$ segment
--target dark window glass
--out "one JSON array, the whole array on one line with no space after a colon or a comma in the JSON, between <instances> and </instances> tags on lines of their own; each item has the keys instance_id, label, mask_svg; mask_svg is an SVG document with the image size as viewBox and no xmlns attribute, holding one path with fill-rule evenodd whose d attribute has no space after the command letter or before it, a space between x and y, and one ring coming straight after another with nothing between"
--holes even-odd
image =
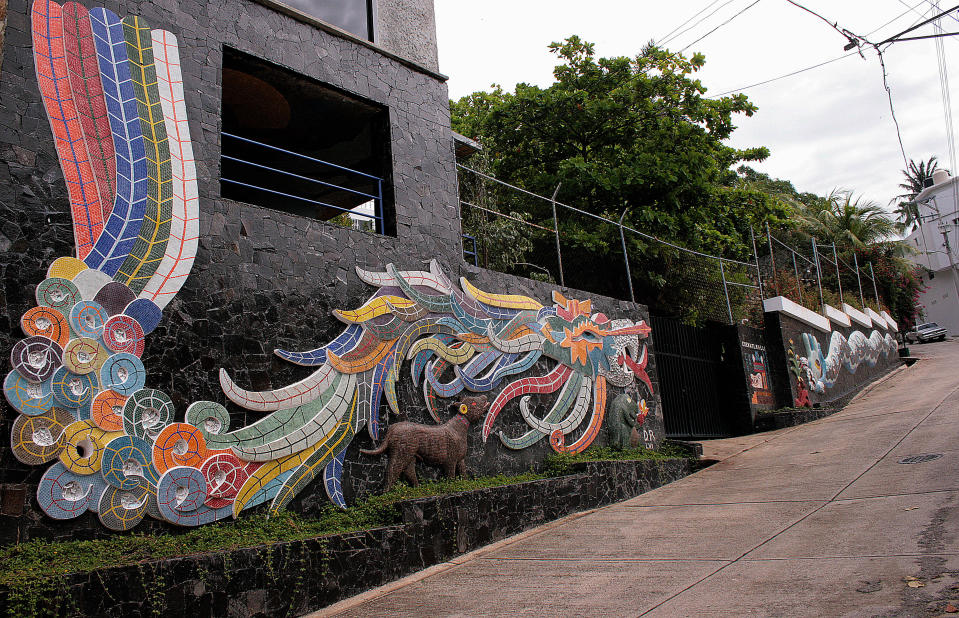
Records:
<instances>
[{"instance_id":1,"label":"dark window glass","mask_svg":"<svg viewBox=\"0 0 959 618\"><path fill-rule=\"evenodd\" d=\"M372 6L372 0L279 0L283 3L336 26L367 40L373 41Z\"/></svg>"},{"instance_id":2,"label":"dark window glass","mask_svg":"<svg viewBox=\"0 0 959 618\"><path fill-rule=\"evenodd\" d=\"M389 147L389 125L387 108L351 95L281 67L225 47L222 86L221 195L225 198L268 207L341 225L393 234L392 220L384 215L390 211L391 157Z\"/></svg>"}]
</instances>

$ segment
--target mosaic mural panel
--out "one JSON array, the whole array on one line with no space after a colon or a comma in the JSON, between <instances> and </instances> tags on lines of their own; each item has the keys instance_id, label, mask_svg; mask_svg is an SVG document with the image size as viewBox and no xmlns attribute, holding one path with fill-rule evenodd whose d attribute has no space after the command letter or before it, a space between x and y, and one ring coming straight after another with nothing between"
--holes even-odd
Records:
<instances>
[{"instance_id":1,"label":"mosaic mural panel","mask_svg":"<svg viewBox=\"0 0 959 618\"><path fill-rule=\"evenodd\" d=\"M617 442L625 446L631 429L641 424L649 410L636 385L652 395L652 384L646 372L648 325L613 319L592 310L591 302L568 299L554 291L552 306L525 296L487 292L462 279L455 285L434 260L428 270L402 271L388 263L383 271L356 268L359 278L377 290L360 308L333 312L346 328L332 342L305 352L275 350L283 360L313 368L313 374L295 384L260 392L243 389L222 369L218 379L227 400L265 416L250 425L233 429L225 406L204 400L189 405L181 423L170 396L149 386L148 372L141 359L146 341L193 267L198 235L198 193L177 41L169 31L153 30L138 16L121 17L105 9L35 0L33 28L38 78L70 193L78 255L56 258L36 292L38 306L25 312L21 324L26 337L11 350L12 370L4 382L4 394L19 414L11 438L15 456L24 463L49 466L37 488L38 503L51 518L69 519L91 510L109 530L130 530L147 516L188 527L213 522L265 503L275 514L319 476L332 503L345 507L342 479L346 449L364 426L373 440L379 439L381 406L400 414L397 385L406 362L434 420L449 408L437 400L478 392L495 395L483 421L483 441L488 440L507 404L515 399L528 430L515 438L499 431L498 440L511 449L527 448L545 439L555 451L577 453L591 445L605 425L608 398L614 398ZM531 397L559 393L547 410ZM546 364L545 376L516 378Z\"/></svg>"},{"instance_id":2,"label":"mosaic mural panel","mask_svg":"<svg viewBox=\"0 0 959 618\"><path fill-rule=\"evenodd\" d=\"M874 367L880 359L896 353L898 345L891 333L872 330L868 336L861 331L855 329L848 337L839 331L833 331L830 337L828 350L825 354L817 338L810 333L802 333L802 350L805 354L795 351L795 342L790 338L787 357L789 371L795 381L796 396L793 404L798 407L811 407L811 402L809 396L810 392L823 393L832 388L842 374L843 369L853 375L862 366Z\"/></svg>"}]
</instances>

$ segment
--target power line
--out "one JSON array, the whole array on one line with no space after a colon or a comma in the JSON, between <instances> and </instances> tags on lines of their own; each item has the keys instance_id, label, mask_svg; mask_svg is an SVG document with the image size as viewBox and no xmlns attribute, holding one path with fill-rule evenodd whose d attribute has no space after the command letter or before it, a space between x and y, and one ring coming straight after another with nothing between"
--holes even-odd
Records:
<instances>
[{"instance_id":1,"label":"power line","mask_svg":"<svg viewBox=\"0 0 959 618\"><path fill-rule=\"evenodd\" d=\"M947 66L947 60L942 39L935 40L939 72L941 93L943 106L948 150L950 159L950 166L954 174L956 171L956 140L954 130L951 97ZM953 205L959 205L959 189L954 182L952 185ZM934 27L940 34L943 30L941 21L936 21ZM934 0L931 5L934 11L939 11L938 0ZM948 251L948 238L947 240L947 247Z\"/></svg>"},{"instance_id":2,"label":"power line","mask_svg":"<svg viewBox=\"0 0 959 618\"><path fill-rule=\"evenodd\" d=\"M831 59L775 77L734 89L725 91L711 98L717 98L781 80L824 66L845 58L857 55L858 51L853 51ZM921 0L913 8L907 5L907 10L903 12L869 32L866 36L870 36L876 32L900 19L911 11L927 0Z\"/></svg>"},{"instance_id":3,"label":"power line","mask_svg":"<svg viewBox=\"0 0 959 618\"><path fill-rule=\"evenodd\" d=\"M893 42L897 37L909 32L936 18L928 19L892 37L888 38L879 44L874 44L865 37L858 35L847 29L838 27L838 22L830 22L828 19L792 0L786 1L816 16L825 22L848 39L850 43L844 48L859 47L861 41L873 47L878 56L882 74L883 86L887 94L891 115L894 125L900 150L905 164L908 169L908 158L905 152L901 134L901 129L895 113L891 88L888 82L888 74L880 45Z\"/></svg>"},{"instance_id":4,"label":"power line","mask_svg":"<svg viewBox=\"0 0 959 618\"><path fill-rule=\"evenodd\" d=\"M899 42L920 40L933 39L942 39L948 37L955 36L959 35L959 32L951 32L947 33L940 33L929 35L918 36L910 37L901 37L892 42Z\"/></svg>"},{"instance_id":5,"label":"power line","mask_svg":"<svg viewBox=\"0 0 959 618\"><path fill-rule=\"evenodd\" d=\"M667 44L673 40L689 31L711 17L736 0L726 0L725 2L708 14L688 27L671 36L667 35L659 44L662 45ZM700 12L705 12L711 4Z\"/></svg>"},{"instance_id":6,"label":"power line","mask_svg":"<svg viewBox=\"0 0 959 618\"><path fill-rule=\"evenodd\" d=\"M897 39L903 35L913 31L922 26L934 21L959 9L959 5L957 5L939 14L929 18L895 35L884 40L877 44L871 44L875 46L896 42ZM786 0L791 2L793 0Z\"/></svg>"},{"instance_id":7,"label":"power line","mask_svg":"<svg viewBox=\"0 0 959 618\"><path fill-rule=\"evenodd\" d=\"M899 146L903 157L904 163L908 169L908 158L905 152L901 134L900 126L896 117L893 102L891 89L888 83L888 77L882 53L878 46L873 46L877 53L882 71L883 85L887 95L892 118L896 131Z\"/></svg>"},{"instance_id":8,"label":"power line","mask_svg":"<svg viewBox=\"0 0 959 618\"><path fill-rule=\"evenodd\" d=\"M918 12L917 8L919 5L930 0L921 0L914 6L910 6L903 0L899 0L900 3L907 7L907 9L895 17L865 35L867 37L898 20L910 12ZM920 12L920 17L925 17Z\"/></svg>"},{"instance_id":9,"label":"power line","mask_svg":"<svg viewBox=\"0 0 959 618\"><path fill-rule=\"evenodd\" d=\"M925 18L925 14L919 11L916 4L916 7L909 7L911 11L915 13L921 17L919 18ZM906 7L910 6L903 0L897 0ZM930 0L924 0L920 4L924 3L931 4ZM959 21L955 16L951 16L954 20Z\"/></svg>"},{"instance_id":10,"label":"power line","mask_svg":"<svg viewBox=\"0 0 959 618\"><path fill-rule=\"evenodd\" d=\"M845 50L851 49L858 46L856 39L859 38L852 32L838 26L838 22L830 22L829 20L818 13L792 0L785 0L789 3L811 14L820 19L829 25L835 30L846 37L849 42Z\"/></svg>"},{"instance_id":11,"label":"power line","mask_svg":"<svg viewBox=\"0 0 959 618\"><path fill-rule=\"evenodd\" d=\"M672 35L678 30L683 27L691 21L696 17L701 14L721 0L713 0L712 2L702 9L698 11L691 16L685 21L676 27L668 33L657 40L661 42L667 39Z\"/></svg>"},{"instance_id":12,"label":"power line","mask_svg":"<svg viewBox=\"0 0 959 618\"><path fill-rule=\"evenodd\" d=\"M845 58L857 55L857 52L854 51L820 63L793 71L789 73L738 88L715 95L716 98L735 93L748 89L764 85L824 66Z\"/></svg>"},{"instance_id":13,"label":"power line","mask_svg":"<svg viewBox=\"0 0 959 618\"><path fill-rule=\"evenodd\" d=\"M938 3L931 0L923 0L924 3L929 5L935 9L935 10L939 10ZM950 16L954 21L959 22L959 17L958 17L951 15Z\"/></svg>"},{"instance_id":14,"label":"power line","mask_svg":"<svg viewBox=\"0 0 959 618\"><path fill-rule=\"evenodd\" d=\"M705 34L682 48L679 53L681 53L693 45L704 39L722 27L726 25L735 19L760 2L762 0L756 0L740 11Z\"/></svg>"}]
</instances>

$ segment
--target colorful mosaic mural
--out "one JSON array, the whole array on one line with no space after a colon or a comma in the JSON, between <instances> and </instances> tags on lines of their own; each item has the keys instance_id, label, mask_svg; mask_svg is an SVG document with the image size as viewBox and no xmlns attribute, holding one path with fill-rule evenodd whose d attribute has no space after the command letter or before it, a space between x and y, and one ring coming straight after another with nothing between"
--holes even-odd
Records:
<instances>
[{"instance_id":1,"label":"colorful mosaic mural","mask_svg":"<svg viewBox=\"0 0 959 618\"><path fill-rule=\"evenodd\" d=\"M851 333L848 338L839 331L833 331L830 340L828 352L824 355L818 340L808 332L802 335L803 345L805 349L808 369L809 386L814 392L822 393L833 386L844 368L851 373L855 373L860 365L875 366L881 356L885 357L897 350L897 342L891 334L873 330L868 337L860 331L856 330Z\"/></svg>"},{"instance_id":2,"label":"colorful mosaic mural","mask_svg":"<svg viewBox=\"0 0 959 618\"><path fill-rule=\"evenodd\" d=\"M800 356L794 349L794 343L791 339L787 354L790 372L796 380L797 396L794 403L798 407L810 407L809 391L823 393L834 385L840 376L843 368L853 375L862 364L871 367L876 365L880 357L886 357L897 350L897 342L891 334L873 330L868 336L857 330L851 333L848 338L839 331L832 331L828 350L825 355L818 340L811 333L802 333L802 340L805 356Z\"/></svg>"},{"instance_id":3,"label":"colorful mosaic mural","mask_svg":"<svg viewBox=\"0 0 959 618\"><path fill-rule=\"evenodd\" d=\"M495 394L482 422L485 442L506 405L515 398L528 430L518 436L496 435L510 449L523 449L545 440L557 452L581 452L595 440L605 420L608 387L653 393L646 370L648 325L593 312L590 301L571 300L554 291L551 307L526 296L486 293L463 279L455 286L434 260L427 271L400 271L390 264L382 273L357 268L358 277L378 290L359 309L333 312L347 327L330 344L305 352L275 351L282 359L314 369L305 380L262 393L243 390L221 369L220 386L230 402L267 415L251 425L230 429L230 415L221 403L202 401L190 404L181 423L169 395L148 386L147 371L140 359L147 339L190 272L197 247L198 209L196 180L176 38L134 16L121 18L107 9L37 0L31 14L38 81L68 188L78 256L55 259L36 291L37 306L25 312L20 323L26 337L13 347L3 393L19 414L10 436L15 457L28 465L50 464L37 487L38 504L51 518L69 519L91 510L111 530L129 530L147 516L185 526L202 525L268 502L271 514L285 507L304 487L320 476L331 502L345 507L341 478L346 448L364 426L373 440L380 439L382 399L393 412L400 412L396 384L406 363L434 421L447 406L438 400L474 393ZM630 426L641 422L649 408L641 398L616 408ZM533 396L556 394L550 410L534 411ZM544 365L551 368L542 376L510 379Z\"/></svg>"},{"instance_id":4,"label":"colorful mosaic mural","mask_svg":"<svg viewBox=\"0 0 959 618\"><path fill-rule=\"evenodd\" d=\"M334 312L348 327L328 345L305 352L275 351L283 359L316 369L309 377L287 387L263 392L244 391L221 369L220 384L228 399L247 409L270 413L256 423L230 431L230 417L224 405L206 400L188 407L184 422L176 422L172 401L165 393L146 387L146 371L135 352L142 352L143 334L134 327L139 321L123 313L112 317L98 302L78 299L67 322L57 310L44 305L26 312L23 325L28 337L15 346L5 392L22 415L14 425L13 447L19 460L32 465L54 461L37 491L42 509L55 518L75 517L87 510L97 511L106 527L127 530L148 515L183 525L200 525L269 501L271 513L282 509L309 483L321 475L331 501L345 507L341 485L344 451L364 425L374 439L379 437L381 400L399 413L396 386L401 367L409 360L413 382L421 387L429 413L440 423L441 398L499 391L484 419L484 440L507 403L516 397L528 432L512 438L500 431L499 438L508 448L525 448L545 439L558 452L580 452L595 440L606 415L607 384L636 391L636 380L653 389L646 371L648 325L592 313L589 301L574 301L554 292L554 306L544 306L530 297L484 293L464 279L456 288L433 261L429 271L357 271L362 280L380 289L358 310ZM633 426L645 418L647 404L621 394L612 408ZM532 413L529 399L533 393L559 393L551 409L541 416ZM510 376L526 372L547 357L555 367L544 376L507 381ZM77 263L61 258L54 266ZM117 317L117 328L106 328Z\"/></svg>"},{"instance_id":5,"label":"colorful mosaic mural","mask_svg":"<svg viewBox=\"0 0 959 618\"><path fill-rule=\"evenodd\" d=\"M153 30L138 16L122 18L107 9L37 0L32 7L32 30L37 78L70 199L77 255L54 260L36 291L37 306L25 312L20 323L26 336L10 351L13 368L4 381L4 396L20 414L13 424L11 441L15 458L30 465L53 463L40 480L37 495L40 506L49 516L64 520L92 510L108 528L127 530L148 514L170 520L167 504L184 505L182 471L172 469L167 451L180 455L180 435L169 437L175 410L167 394L146 387L146 371L141 360L146 336L158 325L164 308L181 287L191 269L197 246L198 210L196 178L175 37L167 31Z\"/></svg>"}]
</instances>

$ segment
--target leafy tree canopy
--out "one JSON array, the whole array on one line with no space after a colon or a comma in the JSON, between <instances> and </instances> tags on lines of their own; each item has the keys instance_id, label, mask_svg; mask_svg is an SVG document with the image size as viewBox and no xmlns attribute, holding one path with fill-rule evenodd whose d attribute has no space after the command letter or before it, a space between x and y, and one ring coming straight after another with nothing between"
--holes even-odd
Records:
<instances>
[{"instance_id":1,"label":"leafy tree canopy","mask_svg":"<svg viewBox=\"0 0 959 618\"><path fill-rule=\"evenodd\" d=\"M736 114L752 115L757 109L742 93L714 100L705 98L706 89L695 76L706 61L700 53L688 58L648 44L637 57L596 58L593 45L575 36L549 46L561 62L554 70L555 83L546 88L519 83L513 93L496 86L491 92L478 92L451 103L453 129L482 142L490 158L492 175L542 195L550 195L561 182L560 201L615 220L627 208L627 223L642 231L697 249L726 254L743 254L749 247L749 225L787 216L782 202L740 180L733 168L737 163L762 160L769 155L767 148L736 149L724 144L735 128L733 119ZM583 243L600 242L586 228L577 230ZM534 217L549 219L548 203Z\"/></svg>"}]
</instances>

